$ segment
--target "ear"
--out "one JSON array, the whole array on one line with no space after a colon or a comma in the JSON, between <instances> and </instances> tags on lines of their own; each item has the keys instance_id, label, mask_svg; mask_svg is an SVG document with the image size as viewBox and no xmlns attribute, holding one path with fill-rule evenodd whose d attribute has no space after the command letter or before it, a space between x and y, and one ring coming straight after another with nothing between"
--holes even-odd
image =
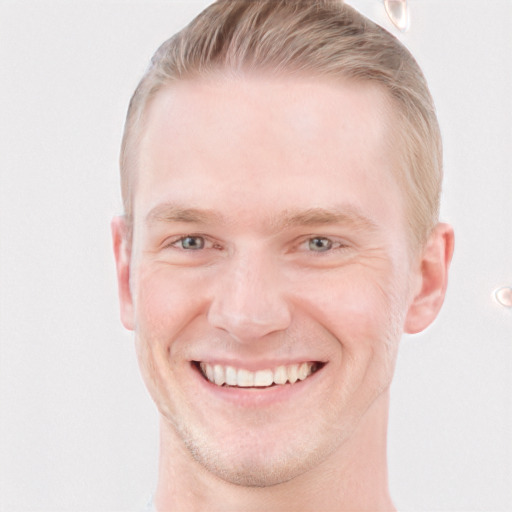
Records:
<instances>
[{"instance_id":1,"label":"ear","mask_svg":"<svg viewBox=\"0 0 512 512\"><path fill-rule=\"evenodd\" d=\"M448 272L454 249L454 235L452 227L447 224L440 223L433 230L420 256L416 269L415 292L405 320L404 329L406 333L413 334L422 331L434 321L444 301L448 280Z\"/></svg>"},{"instance_id":2,"label":"ear","mask_svg":"<svg viewBox=\"0 0 512 512\"><path fill-rule=\"evenodd\" d=\"M114 217L111 223L111 229L113 245L117 274L119 301L120 299L120 314L123 325L130 330L134 330L134 310L130 284L131 244L125 217Z\"/></svg>"}]
</instances>

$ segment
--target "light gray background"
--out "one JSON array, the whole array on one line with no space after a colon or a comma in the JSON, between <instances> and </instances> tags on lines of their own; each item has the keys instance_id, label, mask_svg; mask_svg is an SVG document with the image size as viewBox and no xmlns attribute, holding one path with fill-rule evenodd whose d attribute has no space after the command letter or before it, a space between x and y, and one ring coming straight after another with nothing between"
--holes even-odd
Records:
<instances>
[{"instance_id":1,"label":"light gray background","mask_svg":"<svg viewBox=\"0 0 512 512\"><path fill-rule=\"evenodd\" d=\"M118 188L117 158L125 112L131 94L155 48L210 1L40 1L0 1L0 273L1 314L0 391L0 506L2 511L75 511L140 510L154 487L157 467L157 415L139 377L131 336L120 327L109 227L110 217L121 212ZM456 251L447 299L441 317L424 334L404 338L393 386L389 449L392 494L402 511L512 511L512 311L499 306L492 296L495 288L512 284L512 8L511 0L411 0L411 29L403 36L392 29L379 0L348 1L393 32L414 52L428 78L436 101L445 141L445 183L443 217L456 228Z\"/></svg>"}]
</instances>

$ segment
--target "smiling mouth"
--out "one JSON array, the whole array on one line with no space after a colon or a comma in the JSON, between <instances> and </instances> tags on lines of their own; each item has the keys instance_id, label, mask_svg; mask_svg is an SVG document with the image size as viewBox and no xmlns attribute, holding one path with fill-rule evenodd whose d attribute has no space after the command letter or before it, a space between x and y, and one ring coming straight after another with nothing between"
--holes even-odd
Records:
<instances>
[{"instance_id":1,"label":"smiling mouth","mask_svg":"<svg viewBox=\"0 0 512 512\"><path fill-rule=\"evenodd\" d=\"M274 368L265 369L254 371L225 365L204 363L205 362L193 362L196 367L206 380L218 386L225 387L252 388L266 388L279 385L294 384L299 381L303 381L322 368L325 363L315 362L305 362L297 364L281 365Z\"/></svg>"}]
</instances>

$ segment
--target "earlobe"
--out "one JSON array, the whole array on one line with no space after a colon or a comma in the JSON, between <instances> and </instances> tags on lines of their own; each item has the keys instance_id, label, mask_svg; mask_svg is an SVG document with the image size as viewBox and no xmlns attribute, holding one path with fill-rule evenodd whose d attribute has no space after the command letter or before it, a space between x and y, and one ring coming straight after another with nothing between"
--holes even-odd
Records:
<instances>
[{"instance_id":1,"label":"earlobe","mask_svg":"<svg viewBox=\"0 0 512 512\"><path fill-rule=\"evenodd\" d=\"M120 303L120 314L123 325L130 330L134 330L134 313L133 302L130 285L131 244L129 243L128 228L124 217L114 217L111 223L111 228L113 247L116 266L118 286L118 291Z\"/></svg>"},{"instance_id":2,"label":"earlobe","mask_svg":"<svg viewBox=\"0 0 512 512\"><path fill-rule=\"evenodd\" d=\"M411 334L420 332L427 328L435 319L444 301L448 280L448 272L454 249L454 234L451 225L440 223L434 228L422 253L417 271L417 287L406 317L404 328L405 332Z\"/></svg>"}]
</instances>

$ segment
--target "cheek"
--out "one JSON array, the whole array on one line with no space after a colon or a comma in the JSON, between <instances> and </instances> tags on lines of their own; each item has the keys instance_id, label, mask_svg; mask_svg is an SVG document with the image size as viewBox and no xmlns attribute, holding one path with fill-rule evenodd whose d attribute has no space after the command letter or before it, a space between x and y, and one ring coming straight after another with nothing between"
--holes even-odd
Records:
<instances>
[{"instance_id":1,"label":"cheek","mask_svg":"<svg viewBox=\"0 0 512 512\"><path fill-rule=\"evenodd\" d=\"M136 318L135 340L138 360L142 376L150 393L162 413L169 418L173 417L173 404L181 391L174 385L183 368L179 364L183 358L183 343L177 342L180 333L198 314L200 300L196 294L190 292L191 288L189 280L178 278L169 266L145 268L141 266L136 275L134 290Z\"/></svg>"},{"instance_id":2,"label":"cheek","mask_svg":"<svg viewBox=\"0 0 512 512\"><path fill-rule=\"evenodd\" d=\"M302 307L314 313L318 318L322 318L326 326L330 326L334 330L340 329L348 334L363 336L375 331L380 331L394 319L400 309L398 298L400 296L399 291L391 278L387 278L384 273L369 273L360 268L334 274L327 274L320 279L313 281L303 280L299 289L299 294L303 303Z\"/></svg>"},{"instance_id":3,"label":"cheek","mask_svg":"<svg viewBox=\"0 0 512 512\"><path fill-rule=\"evenodd\" d=\"M201 298L194 283L174 272L168 267L147 269L141 268L137 276L135 291L136 327L137 331L154 339L161 339L172 338L173 334L179 331L193 316L197 315Z\"/></svg>"},{"instance_id":4,"label":"cheek","mask_svg":"<svg viewBox=\"0 0 512 512\"><path fill-rule=\"evenodd\" d=\"M368 378L372 380L375 386L384 387L389 383L392 375L401 334L404 314L399 287L396 279L391 278L391 273L368 272L362 267L339 275L326 277L322 282L317 282L316 286L304 285L301 294L303 298L301 309L308 312L316 322L322 325L339 344L342 369L340 375L353 381L354 385L360 384Z\"/></svg>"}]
</instances>

